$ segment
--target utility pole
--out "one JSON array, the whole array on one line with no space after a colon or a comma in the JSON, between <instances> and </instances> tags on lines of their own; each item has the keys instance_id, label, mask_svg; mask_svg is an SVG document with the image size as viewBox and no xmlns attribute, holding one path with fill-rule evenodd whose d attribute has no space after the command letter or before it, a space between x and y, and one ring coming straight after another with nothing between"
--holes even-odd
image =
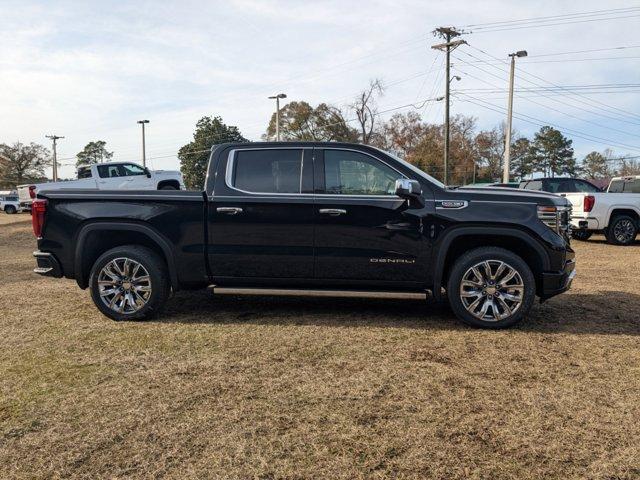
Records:
<instances>
[{"instance_id":1,"label":"utility pole","mask_svg":"<svg viewBox=\"0 0 640 480\"><path fill-rule=\"evenodd\" d=\"M146 167L146 154L145 133L145 124L149 124L149 120L140 120L136 123L141 124L142 128L142 161L143 167Z\"/></svg>"},{"instance_id":2,"label":"utility pole","mask_svg":"<svg viewBox=\"0 0 640 480\"><path fill-rule=\"evenodd\" d=\"M53 144L52 148L53 152L53 180L55 183L58 179L57 166L57 140L59 139L63 139L66 137L62 136L58 136L54 134L55 135L47 135L44 137L51 139Z\"/></svg>"},{"instance_id":3,"label":"utility pole","mask_svg":"<svg viewBox=\"0 0 640 480\"><path fill-rule=\"evenodd\" d=\"M280 141L279 118L279 111L280 109L279 104L279 100L287 97L287 95L283 93L281 93L276 95L267 97L270 99L275 99L276 101L276 141Z\"/></svg>"},{"instance_id":4,"label":"utility pole","mask_svg":"<svg viewBox=\"0 0 640 480\"><path fill-rule=\"evenodd\" d=\"M509 92L507 122L507 127L505 137L505 147L503 171L503 183L509 183L510 177L510 150L511 144L512 122L513 93L514 85L515 57L527 57L527 51L522 50L508 55L511 59L510 71Z\"/></svg>"},{"instance_id":5,"label":"utility pole","mask_svg":"<svg viewBox=\"0 0 640 480\"><path fill-rule=\"evenodd\" d=\"M453 27L439 27L434 30L434 35L438 35L446 40L447 42L431 46L431 48L446 52L446 72L445 95L445 111L444 134L444 175L443 182L446 186L448 182L448 168L449 158L450 136L450 114L449 110L450 104L450 54L451 50L467 42L463 40L452 41L452 38L460 36L463 32L457 30Z\"/></svg>"}]
</instances>

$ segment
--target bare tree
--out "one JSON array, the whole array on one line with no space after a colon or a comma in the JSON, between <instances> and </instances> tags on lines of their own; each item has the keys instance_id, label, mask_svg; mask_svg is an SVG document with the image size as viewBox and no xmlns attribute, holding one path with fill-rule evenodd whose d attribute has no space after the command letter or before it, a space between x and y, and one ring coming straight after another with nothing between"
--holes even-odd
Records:
<instances>
[{"instance_id":1,"label":"bare tree","mask_svg":"<svg viewBox=\"0 0 640 480\"><path fill-rule=\"evenodd\" d=\"M369 144L374 134L374 128L376 124L377 106L376 97L384 95L384 87L381 79L370 80L369 86L360 93L356 98L353 104L349 107L355 112L359 126L361 137L362 144Z\"/></svg>"}]
</instances>

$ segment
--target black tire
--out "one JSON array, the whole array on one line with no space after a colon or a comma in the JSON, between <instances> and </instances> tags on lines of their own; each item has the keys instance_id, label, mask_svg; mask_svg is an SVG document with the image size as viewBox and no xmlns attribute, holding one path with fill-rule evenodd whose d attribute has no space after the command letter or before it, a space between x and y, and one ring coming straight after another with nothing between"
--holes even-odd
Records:
<instances>
[{"instance_id":1,"label":"black tire","mask_svg":"<svg viewBox=\"0 0 640 480\"><path fill-rule=\"evenodd\" d=\"M634 243L638 232L638 221L632 217L625 215L616 215L610 222L605 234L608 243L615 245L627 246Z\"/></svg>"},{"instance_id":2,"label":"black tire","mask_svg":"<svg viewBox=\"0 0 640 480\"><path fill-rule=\"evenodd\" d=\"M143 320L151 318L161 312L170 293L170 285L168 271L164 260L153 251L145 247L137 245L126 245L111 249L99 257L94 264L91 271L89 284L92 299L97 308L106 316L117 321ZM112 309L106 302L115 297L104 296L105 302L101 295L100 287L98 283L102 270L115 259L129 259L141 265L148 273L148 282L145 286L149 286L151 290L142 307L135 311L129 312L117 311L117 300ZM121 290L125 293L123 289L126 284L121 282ZM126 306L126 302L122 300L121 304ZM135 288L129 282L129 288ZM143 297L146 292L142 292Z\"/></svg>"},{"instance_id":3,"label":"black tire","mask_svg":"<svg viewBox=\"0 0 640 480\"><path fill-rule=\"evenodd\" d=\"M451 270L447 284L447 294L451 308L458 318L466 324L471 326L492 329L498 329L513 326L522 320L529 312L534 302L536 291L535 281L532 271L522 258L510 251L497 247L480 247L466 253L456 260ZM517 273L513 280L508 280L507 284L519 281L517 275L522 279L522 288L518 288L519 293L514 289L506 288L498 283L507 276L503 274L495 276L496 285L484 283L480 280L476 291L468 292L478 296L480 302L477 307L482 307L487 300L491 304L485 311L491 310L491 316L500 318L491 320L480 318L469 311L466 307L472 307L475 302L471 299L463 300L461 296L461 287L464 276L470 274L472 267L486 261L490 262L490 269L498 270L501 262ZM520 298L520 303L516 306L516 302L503 295ZM515 310L507 315L507 309L502 308L502 303ZM464 301L472 303L465 307ZM497 311L493 306L496 301ZM494 290L493 297L490 292Z\"/></svg>"},{"instance_id":4,"label":"black tire","mask_svg":"<svg viewBox=\"0 0 640 480\"><path fill-rule=\"evenodd\" d=\"M6 205L4 209L5 213L8 214L13 214L17 213L17 208L12 205Z\"/></svg>"},{"instance_id":5,"label":"black tire","mask_svg":"<svg viewBox=\"0 0 640 480\"><path fill-rule=\"evenodd\" d=\"M572 238L581 241L586 241L591 237L593 233L589 231L583 230L573 230L571 233Z\"/></svg>"},{"instance_id":6,"label":"black tire","mask_svg":"<svg viewBox=\"0 0 640 480\"><path fill-rule=\"evenodd\" d=\"M160 187L159 190L179 190L173 185L164 185Z\"/></svg>"}]
</instances>

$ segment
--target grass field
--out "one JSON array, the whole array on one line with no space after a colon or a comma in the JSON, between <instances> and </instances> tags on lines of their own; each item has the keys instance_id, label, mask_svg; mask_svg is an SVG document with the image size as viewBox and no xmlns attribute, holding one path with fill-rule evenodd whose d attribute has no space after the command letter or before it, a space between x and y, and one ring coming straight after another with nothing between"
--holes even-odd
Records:
<instances>
[{"instance_id":1,"label":"grass field","mask_svg":"<svg viewBox=\"0 0 640 480\"><path fill-rule=\"evenodd\" d=\"M575 244L579 272L571 292L534 307L532 314L520 327L505 331L481 331L460 326L448 309L414 298L240 295L178 292L160 320L144 323L115 323L101 316L74 281L42 278L32 274L34 241L28 215L0 215L0 478L443 478L575 478L628 479L640 477L640 244L626 248L607 245L601 237Z\"/></svg>"}]
</instances>

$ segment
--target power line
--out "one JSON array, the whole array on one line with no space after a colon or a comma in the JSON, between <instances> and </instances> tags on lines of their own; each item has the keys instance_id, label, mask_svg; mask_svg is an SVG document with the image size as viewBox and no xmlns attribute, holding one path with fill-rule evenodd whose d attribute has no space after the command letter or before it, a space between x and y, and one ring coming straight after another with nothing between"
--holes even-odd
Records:
<instances>
[{"instance_id":1,"label":"power line","mask_svg":"<svg viewBox=\"0 0 640 480\"><path fill-rule=\"evenodd\" d=\"M541 94L541 96L546 96L551 99L551 100L588 113L603 117L609 118L620 122L629 123L635 125L640 125L637 121L631 120L621 116L619 113L606 110L604 110L611 114L616 115L616 117L604 114L600 111L589 110L584 108L550 96L549 95ZM460 61L494 77L502 81L503 78L474 64L470 64L461 59L457 59ZM538 87L547 88L547 87L526 78L519 77L519 81L523 81L529 83ZM570 94L574 92L560 85L550 84L559 89L558 91ZM593 107L593 105L579 99L577 100L573 99L573 101ZM477 59L479 58L467 52L463 52L467 55L473 58ZM494 65L490 65L503 73L505 73L505 71ZM480 80L495 87L496 85L481 79ZM589 97L576 93L573 95L579 95L590 100ZM526 74L521 67L520 71ZM601 110L603 108L597 107Z\"/></svg>"},{"instance_id":2,"label":"power line","mask_svg":"<svg viewBox=\"0 0 640 480\"><path fill-rule=\"evenodd\" d=\"M619 147L617 148L630 149L640 152L640 147L625 144L617 142L613 142L609 139L595 136L543 120L537 118L529 115L518 113L514 111L513 115L520 120L538 126L552 126L570 135L600 144ZM465 93L459 93L465 97L460 101L466 101L499 113L503 114L507 111L504 108Z\"/></svg>"},{"instance_id":3,"label":"power line","mask_svg":"<svg viewBox=\"0 0 640 480\"><path fill-rule=\"evenodd\" d=\"M555 52L551 53L543 54L530 55L529 58L534 58L543 57L564 55L573 54L590 53L607 51L616 50L631 49L640 48L640 45L633 45L629 46L624 46L601 48L597 49L579 50L570 51L562 52Z\"/></svg>"},{"instance_id":4,"label":"power line","mask_svg":"<svg viewBox=\"0 0 640 480\"><path fill-rule=\"evenodd\" d=\"M569 17L577 17L598 15L615 14L625 11L640 9L640 7L623 7L616 9L608 9L580 12L576 12L567 14L535 17L531 17L520 19L490 22L464 25L465 28L471 28L473 27L482 28L490 26L495 26L525 22L525 23L544 21L551 21Z\"/></svg>"},{"instance_id":5,"label":"power line","mask_svg":"<svg viewBox=\"0 0 640 480\"><path fill-rule=\"evenodd\" d=\"M630 136L635 136L635 134L618 129L614 127L611 127L594 122L590 120L584 119L541 103L526 97L526 100L532 103L539 105L543 107L561 114L578 120L583 122L592 124L596 126L618 132ZM473 67L478 69L495 77L501 79L496 75L492 74L492 73L480 68L476 65L472 65ZM473 77L494 87L500 88L494 84L485 80L481 79L477 77ZM554 101L566 104L565 102L549 97ZM464 73L468 75L470 74ZM568 104L567 105L572 106Z\"/></svg>"},{"instance_id":6,"label":"power line","mask_svg":"<svg viewBox=\"0 0 640 480\"><path fill-rule=\"evenodd\" d=\"M615 107L609 105L599 101L591 99L577 92L572 92L568 91L569 95L585 98L589 102L581 101L583 103L591 104L591 106L597 105L601 108L604 107L610 111L615 110L620 112L626 116L632 118L637 121L640 117L640 116L631 112ZM563 87L536 75L532 74L521 68L519 72L525 75L535 78L558 88L562 89ZM476 47L470 45L470 47L495 60L503 61L502 60ZM526 79L523 80L538 86L542 86L534 82ZM474 58L478 59L478 58L466 52L464 53ZM615 113L613 114L620 115L620 113Z\"/></svg>"}]
</instances>

